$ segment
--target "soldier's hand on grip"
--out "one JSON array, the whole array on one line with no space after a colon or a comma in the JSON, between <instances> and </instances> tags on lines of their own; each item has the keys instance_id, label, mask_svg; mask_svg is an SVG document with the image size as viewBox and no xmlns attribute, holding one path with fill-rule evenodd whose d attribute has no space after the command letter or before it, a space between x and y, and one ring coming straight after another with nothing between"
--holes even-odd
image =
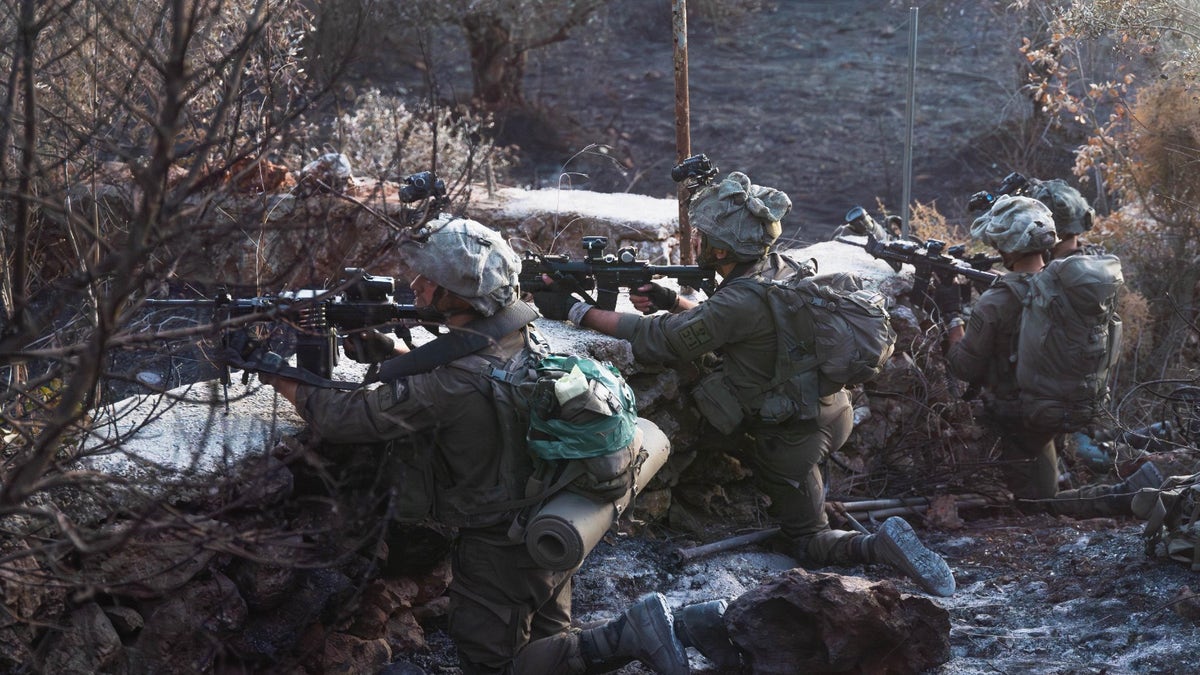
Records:
<instances>
[{"instance_id":1,"label":"soldier's hand on grip","mask_svg":"<svg viewBox=\"0 0 1200 675\"><path fill-rule=\"evenodd\" d=\"M350 333L343 342L343 350L348 358L360 363L369 364L381 362L395 355L395 341L374 328Z\"/></svg>"},{"instance_id":2,"label":"soldier's hand on grip","mask_svg":"<svg viewBox=\"0 0 1200 675\"><path fill-rule=\"evenodd\" d=\"M630 291L630 300L634 307L643 314L648 315L660 310L672 310L678 302L678 293L657 283L651 282Z\"/></svg>"},{"instance_id":3,"label":"soldier's hand on grip","mask_svg":"<svg viewBox=\"0 0 1200 675\"><path fill-rule=\"evenodd\" d=\"M962 293L960 285L952 283L943 283L938 285L934 292L934 301L940 316L941 321L945 322L955 317L960 316L963 309Z\"/></svg>"}]
</instances>

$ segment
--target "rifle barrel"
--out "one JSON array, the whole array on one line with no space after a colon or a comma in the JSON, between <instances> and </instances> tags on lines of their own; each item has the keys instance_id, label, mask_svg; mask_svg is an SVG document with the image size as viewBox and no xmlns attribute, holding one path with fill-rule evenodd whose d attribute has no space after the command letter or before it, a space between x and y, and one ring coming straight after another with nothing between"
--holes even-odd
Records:
<instances>
[{"instance_id":1,"label":"rifle barrel","mask_svg":"<svg viewBox=\"0 0 1200 675\"><path fill-rule=\"evenodd\" d=\"M1001 276L989 271L977 269L966 262L953 257L942 255L930 255L921 248L909 242L881 242L869 236L865 244L860 243L838 236L837 241L862 248L877 259L913 265L922 276L935 270L953 273L990 286Z\"/></svg>"}]
</instances>

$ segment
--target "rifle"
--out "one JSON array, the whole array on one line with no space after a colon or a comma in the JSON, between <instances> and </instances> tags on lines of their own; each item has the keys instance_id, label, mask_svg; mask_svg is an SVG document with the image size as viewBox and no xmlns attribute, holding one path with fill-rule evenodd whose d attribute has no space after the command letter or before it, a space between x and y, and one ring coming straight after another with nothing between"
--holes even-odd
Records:
<instances>
[{"instance_id":1,"label":"rifle","mask_svg":"<svg viewBox=\"0 0 1200 675\"><path fill-rule=\"evenodd\" d=\"M211 299L146 299L143 304L153 307L184 308L212 308L214 325L226 325L234 318L245 318L244 323L281 321L296 330L295 350L298 367L328 381L337 362L337 332L351 332L368 328L391 327L408 343L411 339L408 323L419 319L414 305L395 302L396 291L394 278L370 275L360 268L344 268L342 279L333 290L315 288L281 292L277 295L248 298L234 298L223 288ZM261 339L250 335L246 330L222 330L221 348L233 348L245 355L261 350ZM229 385L229 367L223 365L221 382ZM271 352L267 353L278 366L281 358Z\"/></svg>"},{"instance_id":2,"label":"rifle","mask_svg":"<svg viewBox=\"0 0 1200 675\"><path fill-rule=\"evenodd\" d=\"M990 271L994 265L1002 263L1003 260L1002 256L988 256L986 253L980 252L967 256L964 244L957 244L946 249L947 253L956 258L965 262L973 268L982 271Z\"/></svg>"},{"instance_id":3,"label":"rifle","mask_svg":"<svg viewBox=\"0 0 1200 675\"><path fill-rule=\"evenodd\" d=\"M923 246L911 241L900 240L883 243L869 235L865 245L839 236L838 241L863 248L873 256L886 261L898 272L900 264L910 264L915 268L914 281L910 296L920 307L929 308L933 302L928 293L930 281L936 273L940 284L953 284L956 276L962 276L984 288L989 287L1001 276L985 269L978 269L977 264L991 266L991 258L977 253L974 263L962 258L944 254L945 243L935 239L927 239ZM966 296L964 302L969 301L970 286L962 285Z\"/></svg>"},{"instance_id":4,"label":"rifle","mask_svg":"<svg viewBox=\"0 0 1200 675\"><path fill-rule=\"evenodd\" d=\"M638 260L633 247L622 247L614 254L603 253L608 244L608 238L603 236L586 236L581 239L585 254L584 260L571 260L568 256L526 252L519 278L520 287L525 293L551 290L542 279L543 274L550 277L557 288L580 294L591 304L601 309L614 310L620 288L637 288L650 282L656 277L670 277L678 280L680 284L702 290L710 296L715 292L716 284L715 270L709 270L691 265L652 265L646 260ZM595 290L595 300L588 294Z\"/></svg>"}]
</instances>

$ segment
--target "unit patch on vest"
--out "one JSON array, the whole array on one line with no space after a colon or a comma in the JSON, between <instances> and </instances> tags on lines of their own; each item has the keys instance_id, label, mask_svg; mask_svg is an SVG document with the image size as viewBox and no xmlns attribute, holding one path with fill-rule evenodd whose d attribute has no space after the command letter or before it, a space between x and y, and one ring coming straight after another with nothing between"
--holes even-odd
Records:
<instances>
[{"instance_id":1,"label":"unit patch on vest","mask_svg":"<svg viewBox=\"0 0 1200 675\"><path fill-rule=\"evenodd\" d=\"M972 313L967 329L967 332L972 332L978 335L983 330L984 320L982 316L977 313Z\"/></svg>"},{"instance_id":2,"label":"unit patch on vest","mask_svg":"<svg viewBox=\"0 0 1200 675\"><path fill-rule=\"evenodd\" d=\"M702 348L712 342L713 338L703 320L698 318L684 326L679 330L678 337L679 342L689 351Z\"/></svg>"}]
</instances>

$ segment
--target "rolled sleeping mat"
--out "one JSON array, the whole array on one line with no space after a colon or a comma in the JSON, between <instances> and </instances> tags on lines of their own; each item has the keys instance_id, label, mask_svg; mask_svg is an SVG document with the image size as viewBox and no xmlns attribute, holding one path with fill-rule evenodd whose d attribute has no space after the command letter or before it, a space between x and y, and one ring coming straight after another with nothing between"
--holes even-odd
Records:
<instances>
[{"instance_id":1,"label":"rolled sleeping mat","mask_svg":"<svg viewBox=\"0 0 1200 675\"><path fill-rule=\"evenodd\" d=\"M542 568L554 571L566 571L578 567L603 536L667 461L671 443L654 422L638 417L635 442L639 442L648 455L637 472L633 490L615 502L601 503L576 493L564 490L549 500L529 522L525 535L526 546L534 561Z\"/></svg>"}]
</instances>

